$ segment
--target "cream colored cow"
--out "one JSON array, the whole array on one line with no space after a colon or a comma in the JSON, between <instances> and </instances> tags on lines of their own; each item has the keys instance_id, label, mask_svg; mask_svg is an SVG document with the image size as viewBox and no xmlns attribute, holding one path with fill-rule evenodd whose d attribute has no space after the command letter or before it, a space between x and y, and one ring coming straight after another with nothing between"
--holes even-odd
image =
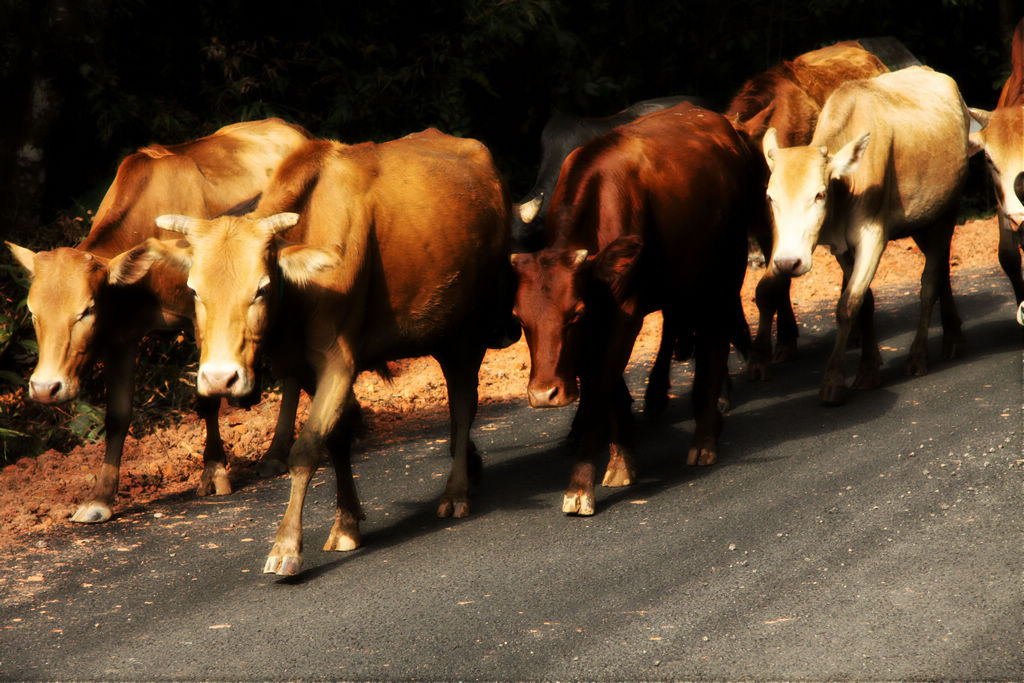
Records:
<instances>
[{"instance_id":1,"label":"cream colored cow","mask_svg":"<svg viewBox=\"0 0 1024 683\"><path fill-rule=\"evenodd\" d=\"M853 321L859 317L863 338L861 361L853 388L878 387L881 359L873 326L873 299L869 288L888 240L912 236L927 257L921 280L921 313L917 333L911 347L908 374L926 374L926 339L934 300L940 299L944 332L943 355L950 358L962 353L964 342L949 280L949 251L958 200L966 174L968 154L968 113L953 79L924 67L910 68L844 84L828 98L819 119L810 145L779 149L774 129L767 131L763 145L771 172L767 192L774 224L774 248L770 265L777 274L799 276L811 269L813 248L819 243L829 245L843 268L845 285L836 309L838 334L819 393L825 404L842 404L847 398L844 356Z\"/></svg>"}]
</instances>

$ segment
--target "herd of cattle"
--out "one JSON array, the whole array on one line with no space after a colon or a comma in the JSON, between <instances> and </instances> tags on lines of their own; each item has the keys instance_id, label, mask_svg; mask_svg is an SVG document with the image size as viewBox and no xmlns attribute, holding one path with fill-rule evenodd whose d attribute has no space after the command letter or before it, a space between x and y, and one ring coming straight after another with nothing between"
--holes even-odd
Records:
<instances>
[{"instance_id":1,"label":"herd of cattle","mask_svg":"<svg viewBox=\"0 0 1024 683\"><path fill-rule=\"evenodd\" d=\"M325 550L357 548L361 515L349 458L358 405L351 389L357 374L401 357L432 355L440 364L449 389L452 464L437 515L467 516L471 478L482 462L468 434L477 408L477 375L486 350L510 344L524 330L532 361L527 396L535 408L579 403L572 434L578 452L561 509L570 514L593 515L599 461L608 457L603 486L628 486L635 478L631 395L622 375L646 313L663 311L663 337L645 397L648 412L666 406L670 359L694 357L693 408L696 423L686 462L706 466L716 461L731 345L747 357L747 374L765 380L773 364L796 353L797 326L789 296L790 279L810 270L815 244L830 245L845 274L836 313L838 332L819 393L824 404L842 404L849 391L843 359L851 335L859 335L862 351L852 388L876 387L881 361L873 323L872 279L887 241L911 235L925 255L919 327L910 351L908 373L927 372L926 341L932 307L939 299L945 357L961 354L965 342L950 286L949 255L956 211L971 153L984 149L990 164L999 207L999 259L1012 284L1024 325L1020 227L1024 210L1024 20L1014 33L1012 73L993 113L967 108L953 79L922 66L892 38L840 43L799 56L749 80L722 115L687 97L645 101L605 120L555 116L542 134L543 160L535 188L514 204L484 144L428 130L386 143L349 145L314 138L304 129L277 119L237 123L191 143L147 147L124 159L83 243L38 253L7 243L32 280L28 298L40 354L28 388L33 400L55 403L73 398L92 359L102 359L107 396L105 460L88 499L71 518L78 523L110 519L130 417L138 341L150 330L193 328L201 355L196 384L207 436L199 495L231 492L217 420L220 399L258 399L257 367L265 359L283 383L280 415L264 465L291 474L291 496L264 571L292 575L301 569L303 501L312 475L326 453L337 471L337 513ZM769 261L755 290L759 319L753 341L739 299L752 241ZM313 396L308 420L293 438L300 389Z\"/></svg>"}]
</instances>

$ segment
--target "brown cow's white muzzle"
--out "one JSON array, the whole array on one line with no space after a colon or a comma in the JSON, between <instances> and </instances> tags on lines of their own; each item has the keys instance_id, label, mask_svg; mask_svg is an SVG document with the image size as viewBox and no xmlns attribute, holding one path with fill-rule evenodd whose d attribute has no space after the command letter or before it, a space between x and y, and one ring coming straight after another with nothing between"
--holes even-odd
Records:
<instances>
[{"instance_id":1,"label":"brown cow's white muzzle","mask_svg":"<svg viewBox=\"0 0 1024 683\"><path fill-rule=\"evenodd\" d=\"M203 396L222 396L227 397L247 395L251 389L251 383L248 379L248 375L240 365L233 363L205 363L200 366L197 378L197 389L199 394Z\"/></svg>"},{"instance_id":2,"label":"brown cow's white muzzle","mask_svg":"<svg viewBox=\"0 0 1024 683\"><path fill-rule=\"evenodd\" d=\"M45 376L33 374L29 381L29 394L31 399L40 403L61 403L73 399L77 394L77 385L68 378L60 376Z\"/></svg>"}]
</instances>

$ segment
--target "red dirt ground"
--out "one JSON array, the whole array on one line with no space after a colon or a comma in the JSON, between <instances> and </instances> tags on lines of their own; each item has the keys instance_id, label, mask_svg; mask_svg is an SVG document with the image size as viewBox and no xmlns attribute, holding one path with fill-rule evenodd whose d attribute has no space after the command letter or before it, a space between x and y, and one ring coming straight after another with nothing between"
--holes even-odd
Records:
<instances>
[{"instance_id":1,"label":"red dirt ground","mask_svg":"<svg viewBox=\"0 0 1024 683\"><path fill-rule=\"evenodd\" d=\"M0 552L38 541L47 531L70 524L69 516L88 493L103 455L103 443L93 443L62 453L52 450L33 458L24 458L0 471ZM176 425L127 440L115 513L165 496L194 491L198 483L205 432L201 422L190 412L183 412ZM445 385L435 361L423 357L391 364L395 377L393 384L366 372L357 381L356 393L364 409L368 431L364 441L374 442L413 437L426 423L437 424L447 421ZM230 474L236 487L255 478L253 465L270 443L280 397L273 393L251 411L226 408L221 417L221 429L229 459ZM523 401L529 370L529 356L524 340L507 349L489 352L480 371L480 395L482 403ZM811 272L793 281L792 296L798 319L807 324L813 318L830 322L841 279L838 268L826 249L818 247ZM960 278L970 278L972 269L991 269L996 262L997 226L994 218L969 222L956 230L952 255L954 292ZM877 295L883 288L891 297L916 297L923 256L910 239L889 244L873 285ZM660 335L660 314L649 315L630 362L649 363L655 355ZM751 270L745 283L743 297L748 319L756 326L756 311L752 303L753 289L761 271ZM303 397L298 420L303 421L309 400Z\"/></svg>"}]
</instances>

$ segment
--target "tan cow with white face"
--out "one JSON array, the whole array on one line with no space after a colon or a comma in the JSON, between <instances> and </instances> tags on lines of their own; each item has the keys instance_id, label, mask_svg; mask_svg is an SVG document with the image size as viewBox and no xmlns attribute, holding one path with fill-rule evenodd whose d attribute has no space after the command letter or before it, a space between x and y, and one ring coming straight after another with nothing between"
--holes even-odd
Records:
<instances>
[{"instance_id":1,"label":"tan cow with white face","mask_svg":"<svg viewBox=\"0 0 1024 683\"><path fill-rule=\"evenodd\" d=\"M973 147L984 150L993 181L998 207L999 238L998 249L999 262L1011 283L1018 307L1017 318L1024 326L1024 277L1021 266L1021 250L1024 246L1024 232L1021 227L1024 222L1024 203L1015 188L1024 180L1024 18L1014 30L1011 52L1011 73L1003 87L995 110L991 112L971 108L971 114L984 127L980 131L971 133L970 139Z\"/></svg>"},{"instance_id":2,"label":"tan cow with white face","mask_svg":"<svg viewBox=\"0 0 1024 683\"><path fill-rule=\"evenodd\" d=\"M771 172L767 192L776 234L770 267L779 274L798 276L812 268L812 252L817 243L829 245L842 266L846 283L836 310L838 333L820 390L820 400L829 405L846 401L844 355L853 320L859 316L863 336L861 361L854 388L878 387L881 360L873 325L873 300L869 287L888 240L911 235L925 254L926 264L922 275L921 316L910 354L908 373L918 375L927 372L926 343L931 311L936 298L940 299L944 332L943 357L960 355L964 342L949 280L949 251L958 199L966 175L968 152L968 113L954 81L925 67L914 67L842 85L831 95L821 113L810 145L779 149L773 129L766 134L763 145Z\"/></svg>"},{"instance_id":3,"label":"tan cow with white face","mask_svg":"<svg viewBox=\"0 0 1024 683\"><path fill-rule=\"evenodd\" d=\"M208 217L227 212L255 199L264 190L275 168L290 152L310 139L306 130L278 119L233 124L197 140L175 145L151 145L125 158L97 211L89 234L78 247L36 252L8 242L9 249L31 278L28 300L38 342L39 358L29 382L29 396L42 403L60 403L77 397L82 377L97 359L103 361L107 397L105 458L88 499L72 516L72 522L104 522L111 517L119 479L119 466L130 421L138 340L151 329L189 329L194 306L181 273L172 268L157 267L138 283L129 284L120 276L117 255L150 237L172 237L156 227L155 217L172 211ZM231 492L217 421L219 401L203 400L198 407L207 427L204 470L198 490L200 495ZM282 460L291 443L298 396L297 384L288 382L270 457Z\"/></svg>"},{"instance_id":4,"label":"tan cow with white face","mask_svg":"<svg viewBox=\"0 0 1024 683\"><path fill-rule=\"evenodd\" d=\"M323 455L331 456L338 483L336 520L324 549L349 550L362 543L358 525L362 515L350 469L352 386L358 373L397 358L432 354L439 362L448 384L452 431L450 446L453 463L437 515L461 517L469 513L469 472L481 463L468 435L477 405L477 376L485 350L511 316L514 280L509 259L509 200L487 148L477 141L450 137L433 129L381 144L346 145L330 141L312 141L283 162L255 212L246 218L224 217L208 221L179 216L161 217L159 225L184 233L188 245L151 240L120 261L127 278L137 278L155 258L175 263L188 271L188 283L196 298L196 335L202 351L198 385L201 395L240 396L248 389L256 357L263 351L278 363L294 363L290 374L305 377L305 387L315 393L308 418L288 457L293 490L265 569L269 573L294 574L302 567L302 510L309 481Z\"/></svg>"}]
</instances>

